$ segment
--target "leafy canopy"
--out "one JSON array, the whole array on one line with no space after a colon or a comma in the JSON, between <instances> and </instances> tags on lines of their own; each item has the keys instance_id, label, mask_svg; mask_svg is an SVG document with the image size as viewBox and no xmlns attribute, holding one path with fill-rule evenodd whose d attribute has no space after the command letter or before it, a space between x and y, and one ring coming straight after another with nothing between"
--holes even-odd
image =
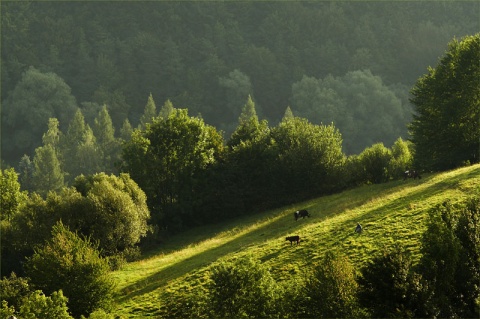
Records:
<instances>
[{"instance_id":1,"label":"leafy canopy","mask_svg":"<svg viewBox=\"0 0 480 319\"><path fill-rule=\"evenodd\" d=\"M411 100L416 112L409 128L416 151L415 161L419 167L435 170L444 170L457 167L467 162L475 163L480 161L480 33L473 36L468 36L460 40L454 39L449 43L448 50L435 68L429 68L428 73L419 79L411 91L412 96Z\"/></svg>"}]
</instances>

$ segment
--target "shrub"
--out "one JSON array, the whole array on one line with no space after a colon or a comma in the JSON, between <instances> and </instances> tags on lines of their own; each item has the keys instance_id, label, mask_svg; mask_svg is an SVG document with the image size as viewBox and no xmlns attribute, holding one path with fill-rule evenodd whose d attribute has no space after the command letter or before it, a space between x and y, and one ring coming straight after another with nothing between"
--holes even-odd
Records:
<instances>
[{"instance_id":1,"label":"shrub","mask_svg":"<svg viewBox=\"0 0 480 319\"><path fill-rule=\"evenodd\" d=\"M113 288L113 282L109 275L109 267L107 261L99 256L99 253L89 239L83 239L70 231L61 223L57 223L52 230L52 237L45 245L35 249L34 255L28 259L25 266L27 275L31 278L31 283L46 293L50 293L62 289L69 300L69 308L75 317L88 314L98 308L109 309L112 300Z\"/></svg>"},{"instance_id":2,"label":"shrub","mask_svg":"<svg viewBox=\"0 0 480 319\"><path fill-rule=\"evenodd\" d=\"M245 257L233 262L224 262L214 267L211 276L211 281L208 286L209 290L210 300L209 304L212 317L227 318L236 318L245 317L266 318L278 316L278 307L280 299L280 290L267 268L259 262L249 257Z\"/></svg>"},{"instance_id":3,"label":"shrub","mask_svg":"<svg viewBox=\"0 0 480 319\"><path fill-rule=\"evenodd\" d=\"M431 301L427 306L428 315L433 315L441 317L479 317L480 313L478 306L478 301L480 297L480 199L472 198L465 203L454 205L450 202L446 202L434 208L430 213L427 229L422 239L422 250L423 254L420 264L420 269L424 277L431 283L430 288Z\"/></svg>"},{"instance_id":4,"label":"shrub","mask_svg":"<svg viewBox=\"0 0 480 319\"><path fill-rule=\"evenodd\" d=\"M346 257L340 257L329 251L322 262L314 269L313 273L307 280L304 287L305 291L303 295L306 297L305 313L306 317L313 318L352 318L361 316L362 314L357 301L357 286L354 269Z\"/></svg>"},{"instance_id":5,"label":"shrub","mask_svg":"<svg viewBox=\"0 0 480 319\"><path fill-rule=\"evenodd\" d=\"M366 266L361 271L362 276L359 279L359 300L364 307L368 308L374 318L410 318L424 314L418 308L423 308L424 292L424 283L419 275L413 272L411 256L405 251L398 247L391 251L386 251L381 255L376 257Z\"/></svg>"},{"instance_id":6,"label":"shrub","mask_svg":"<svg viewBox=\"0 0 480 319\"><path fill-rule=\"evenodd\" d=\"M383 145L383 143L373 144L371 147L365 149L359 156L359 160L363 169L365 181L367 182L376 184L386 182L389 180L390 176L388 170L390 160L392 156L390 150Z\"/></svg>"},{"instance_id":7,"label":"shrub","mask_svg":"<svg viewBox=\"0 0 480 319\"><path fill-rule=\"evenodd\" d=\"M27 279L22 277L17 277L16 273L12 273L9 277L4 277L0 282L0 294L2 301L6 301L10 305L19 310L23 297L24 299L31 291L31 289Z\"/></svg>"}]
</instances>

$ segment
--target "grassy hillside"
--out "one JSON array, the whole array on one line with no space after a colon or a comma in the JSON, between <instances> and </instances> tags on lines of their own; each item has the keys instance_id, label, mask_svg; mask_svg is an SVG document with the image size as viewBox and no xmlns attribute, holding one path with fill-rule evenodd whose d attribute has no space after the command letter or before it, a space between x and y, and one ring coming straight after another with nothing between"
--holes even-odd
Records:
<instances>
[{"instance_id":1,"label":"grassy hillside","mask_svg":"<svg viewBox=\"0 0 480 319\"><path fill-rule=\"evenodd\" d=\"M314 264L329 250L337 250L348 256L354 265L360 269L377 251L399 244L411 251L418 260L420 256L420 240L430 208L446 200L459 201L472 194L480 194L480 164L440 174L425 175L421 180L396 181L380 185L365 186L333 195L323 197L240 219L206 227L198 228L171 238L156 251L114 273L118 285L117 306L114 312L127 318L155 316L162 304L161 295L180 292L187 293L202 286L208 278L209 267L216 262L250 254L267 264L278 281L289 279L293 276L302 276L302 267ZM308 209L312 217L294 221L293 212L298 209ZM299 246L291 246L284 238L290 235L299 235L302 239ZM353 231L358 221L364 228L363 234L357 234Z\"/></svg>"}]
</instances>

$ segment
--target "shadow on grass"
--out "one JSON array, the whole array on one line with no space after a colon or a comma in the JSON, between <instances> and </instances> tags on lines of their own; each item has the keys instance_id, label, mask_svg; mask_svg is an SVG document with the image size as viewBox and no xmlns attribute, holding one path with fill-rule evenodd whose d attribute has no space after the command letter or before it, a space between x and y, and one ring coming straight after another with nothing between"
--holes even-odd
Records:
<instances>
[{"instance_id":1,"label":"shadow on grass","mask_svg":"<svg viewBox=\"0 0 480 319\"><path fill-rule=\"evenodd\" d=\"M263 261L277 258L285 248L290 248L289 243L285 241L285 236L296 233L309 222L307 218L295 222L292 211L299 209L292 206L291 210L273 210L266 214L262 214L260 218L250 217L243 219L242 229L247 229L253 225L265 222L263 226L256 227L247 233L232 239L216 247L198 253L164 268L153 274L122 289L117 301L121 303L129 299L143 295L166 286L172 281L186 275L194 270L207 266L219 259L233 253L240 252L253 245L258 245L264 241L278 240L278 244L273 251L262 257ZM379 197L383 197L412 188L405 196L387 202L387 204L374 209L361 217L366 220L372 220L382 216L382 211L393 211L397 209L404 209L409 202L423 201L427 198L440 194L447 189L454 188L465 178L480 174L480 165L475 169L447 178L439 179L438 183L433 180L436 176L426 176L421 180L396 181L385 184L362 187L318 199L307 201L298 206L310 210L312 217L316 222L362 205ZM182 241L185 246L212 238L212 233L214 229L218 232L230 229L234 222L229 222L221 226L204 228L210 233L196 235L195 241ZM343 223L347 226L354 220L348 220ZM423 187L424 183L432 183L430 185ZM180 246L176 246L175 250L181 250ZM168 249L159 253L165 253Z\"/></svg>"},{"instance_id":2,"label":"shadow on grass","mask_svg":"<svg viewBox=\"0 0 480 319\"><path fill-rule=\"evenodd\" d=\"M480 178L480 166L451 176L439 177L439 175L432 175L420 180L409 182L409 189L395 187L390 190L398 190L397 198L385 199L385 203L379 203L359 214L353 214L338 224L334 231L335 242L328 249L345 243L349 243L362 245L367 243L360 236L372 236L379 235L383 237L380 241L384 244L390 240L392 244L400 242L404 245L410 245L417 250L422 228L425 224L420 225L416 224L425 219L427 211L449 199L454 201L462 200L462 197L467 197L479 192L480 188L473 181L469 187L462 186L463 181L476 177ZM361 222L364 227L364 232L359 235L354 233L354 229L357 222ZM375 239L367 244L376 245L376 249L382 249ZM414 242L409 242L408 236L416 238ZM407 232L394 232L403 227ZM315 256L313 250L310 255Z\"/></svg>"}]
</instances>

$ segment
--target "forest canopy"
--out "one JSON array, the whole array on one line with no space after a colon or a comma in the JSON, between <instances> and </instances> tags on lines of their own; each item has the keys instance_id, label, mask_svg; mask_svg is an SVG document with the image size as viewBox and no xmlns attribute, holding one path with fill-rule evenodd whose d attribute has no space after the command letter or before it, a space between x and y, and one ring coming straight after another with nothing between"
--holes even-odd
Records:
<instances>
[{"instance_id":1,"label":"forest canopy","mask_svg":"<svg viewBox=\"0 0 480 319\"><path fill-rule=\"evenodd\" d=\"M382 142L389 147L398 137L407 138L405 126L411 119L411 109L408 102L408 90L430 65L434 65L452 38L474 33L479 31L478 3L474 2L208 2L71 2L3 1L1 5L1 45L2 159L11 165L16 164L24 154L33 157L35 148L41 145L41 135L47 127L49 117L57 117L63 131L77 108L81 109L87 124L94 128L93 119L103 106L107 107L117 136L126 120L135 128L139 123L147 99L151 94L156 101L170 101L179 108L188 108L191 115L200 114L206 123L226 132L227 136L234 131L237 119L248 95L254 99L259 117L273 123L279 123L288 105L295 115L305 117L315 124L334 124L342 133L346 154L357 153L374 143ZM308 103L299 97L308 93L311 97Z\"/></svg>"}]
</instances>

